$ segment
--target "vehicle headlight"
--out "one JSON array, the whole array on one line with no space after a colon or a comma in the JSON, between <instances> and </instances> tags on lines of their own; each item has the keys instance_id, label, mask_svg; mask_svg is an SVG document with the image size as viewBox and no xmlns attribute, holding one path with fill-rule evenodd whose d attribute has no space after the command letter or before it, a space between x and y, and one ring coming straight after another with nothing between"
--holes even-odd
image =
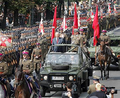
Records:
<instances>
[{"instance_id":1,"label":"vehicle headlight","mask_svg":"<svg viewBox=\"0 0 120 98\"><path fill-rule=\"evenodd\" d=\"M45 76L43 77L45 81L46 80L48 79L48 76Z\"/></svg>"},{"instance_id":2,"label":"vehicle headlight","mask_svg":"<svg viewBox=\"0 0 120 98\"><path fill-rule=\"evenodd\" d=\"M73 80L73 76L69 76L69 80L72 81Z\"/></svg>"}]
</instances>

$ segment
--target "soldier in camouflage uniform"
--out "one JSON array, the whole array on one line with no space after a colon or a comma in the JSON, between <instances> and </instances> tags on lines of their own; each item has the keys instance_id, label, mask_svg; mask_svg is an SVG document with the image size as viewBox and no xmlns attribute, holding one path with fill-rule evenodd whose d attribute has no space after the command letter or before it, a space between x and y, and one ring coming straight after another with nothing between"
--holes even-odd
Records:
<instances>
[{"instance_id":1,"label":"soldier in camouflage uniform","mask_svg":"<svg viewBox=\"0 0 120 98\"><path fill-rule=\"evenodd\" d=\"M36 46L33 50L31 55L31 59L34 63L34 70L37 72L35 73L39 73L41 61L41 48L40 43L36 43Z\"/></svg>"}]
</instances>

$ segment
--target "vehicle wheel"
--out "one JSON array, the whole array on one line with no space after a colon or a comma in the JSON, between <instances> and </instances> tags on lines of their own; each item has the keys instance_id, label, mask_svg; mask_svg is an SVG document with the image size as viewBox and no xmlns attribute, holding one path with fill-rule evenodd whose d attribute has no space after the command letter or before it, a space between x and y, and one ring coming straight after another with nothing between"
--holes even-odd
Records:
<instances>
[{"instance_id":1,"label":"vehicle wheel","mask_svg":"<svg viewBox=\"0 0 120 98\"><path fill-rule=\"evenodd\" d=\"M118 60L118 67L120 71L120 60Z\"/></svg>"},{"instance_id":2,"label":"vehicle wheel","mask_svg":"<svg viewBox=\"0 0 120 98\"><path fill-rule=\"evenodd\" d=\"M46 92L46 91L45 87L41 86L40 87L40 93L42 97L44 97Z\"/></svg>"},{"instance_id":3,"label":"vehicle wheel","mask_svg":"<svg viewBox=\"0 0 120 98\"><path fill-rule=\"evenodd\" d=\"M88 76L92 76L93 74L93 69L94 68L90 67L88 69Z\"/></svg>"},{"instance_id":4,"label":"vehicle wheel","mask_svg":"<svg viewBox=\"0 0 120 98\"><path fill-rule=\"evenodd\" d=\"M83 92L87 92L88 89L89 79L85 79L87 80L83 83Z\"/></svg>"}]
</instances>

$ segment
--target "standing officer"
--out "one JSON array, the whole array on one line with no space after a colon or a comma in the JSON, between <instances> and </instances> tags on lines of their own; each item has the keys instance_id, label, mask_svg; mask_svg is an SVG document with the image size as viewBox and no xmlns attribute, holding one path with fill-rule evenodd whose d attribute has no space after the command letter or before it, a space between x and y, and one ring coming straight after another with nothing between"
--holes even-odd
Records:
<instances>
[{"instance_id":1,"label":"standing officer","mask_svg":"<svg viewBox=\"0 0 120 98\"><path fill-rule=\"evenodd\" d=\"M41 61L41 49L40 42L39 44L37 41L36 46L33 50L32 52L31 59L34 63L34 68L37 74L38 73L39 73Z\"/></svg>"},{"instance_id":2,"label":"standing officer","mask_svg":"<svg viewBox=\"0 0 120 98\"><path fill-rule=\"evenodd\" d=\"M63 32L63 28L58 29L60 30L60 37L63 38L63 43L67 43L68 39L67 35L65 35L67 34Z\"/></svg>"},{"instance_id":3,"label":"standing officer","mask_svg":"<svg viewBox=\"0 0 120 98\"><path fill-rule=\"evenodd\" d=\"M0 52L0 80L2 83L7 92L7 96L6 97L10 97L11 96L11 90L12 90L12 88L8 80L8 75L9 75L9 68L8 68L8 64L5 61L3 61L3 53L2 52ZM5 87L5 86L7 86ZM8 87L6 88L6 87Z\"/></svg>"},{"instance_id":4,"label":"standing officer","mask_svg":"<svg viewBox=\"0 0 120 98\"><path fill-rule=\"evenodd\" d=\"M83 29L78 30L80 31L79 40L80 46L85 52L89 57L89 52L86 46L87 39L85 33L84 35Z\"/></svg>"}]
</instances>

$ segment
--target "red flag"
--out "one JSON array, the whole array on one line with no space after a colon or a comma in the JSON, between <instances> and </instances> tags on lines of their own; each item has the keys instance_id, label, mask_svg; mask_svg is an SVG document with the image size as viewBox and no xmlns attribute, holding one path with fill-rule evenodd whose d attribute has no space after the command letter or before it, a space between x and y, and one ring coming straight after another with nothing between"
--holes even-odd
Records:
<instances>
[{"instance_id":1,"label":"red flag","mask_svg":"<svg viewBox=\"0 0 120 98\"><path fill-rule=\"evenodd\" d=\"M98 39L100 35L99 34L99 27L98 14L98 6L96 6L96 11L93 23L92 27L94 30L94 34L93 43L94 47L97 43L97 41L95 37L97 36Z\"/></svg>"},{"instance_id":2,"label":"red flag","mask_svg":"<svg viewBox=\"0 0 120 98\"><path fill-rule=\"evenodd\" d=\"M77 12L76 5L75 3L74 12L74 22L72 35L74 35L74 29L78 29L78 25Z\"/></svg>"},{"instance_id":3,"label":"red flag","mask_svg":"<svg viewBox=\"0 0 120 98\"><path fill-rule=\"evenodd\" d=\"M44 32L43 19L41 17L41 21L39 25L38 32L43 34Z\"/></svg>"},{"instance_id":4,"label":"red flag","mask_svg":"<svg viewBox=\"0 0 120 98\"><path fill-rule=\"evenodd\" d=\"M51 42L52 45L52 41L55 35L55 30L57 26L57 21L56 23L57 19L56 21L57 13L57 5L55 8L54 17L52 29Z\"/></svg>"},{"instance_id":5,"label":"red flag","mask_svg":"<svg viewBox=\"0 0 120 98\"><path fill-rule=\"evenodd\" d=\"M65 17L64 15L63 21L61 25L62 29L63 27L63 33L67 28L67 26L66 22Z\"/></svg>"}]
</instances>

